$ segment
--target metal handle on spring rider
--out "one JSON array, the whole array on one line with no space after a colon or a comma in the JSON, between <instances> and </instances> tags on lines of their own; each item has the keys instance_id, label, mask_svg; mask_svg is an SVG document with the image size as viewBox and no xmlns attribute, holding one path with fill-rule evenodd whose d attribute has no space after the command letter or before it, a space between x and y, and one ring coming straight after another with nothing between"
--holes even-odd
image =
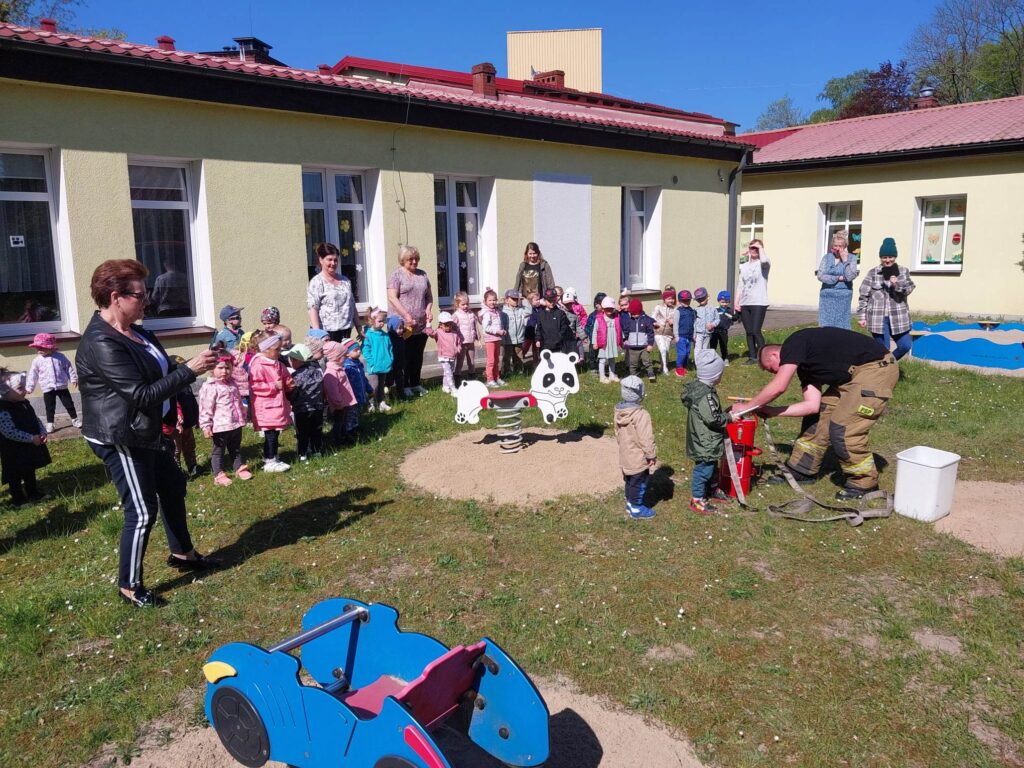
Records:
<instances>
[{"instance_id":1,"label":"metal handle on spring rider","mask_svg":"<svg viewBox=\"0 0 1024 768\"><path fill-rule=\"evenodd\" d=\"M358 619L365 621L369 616L368 611L362 607L353 607L342 614L283 641L268 649L268 653L281 652L288 652L322 636L334 629L352 622Z\"/></svg>"}]
</instances>

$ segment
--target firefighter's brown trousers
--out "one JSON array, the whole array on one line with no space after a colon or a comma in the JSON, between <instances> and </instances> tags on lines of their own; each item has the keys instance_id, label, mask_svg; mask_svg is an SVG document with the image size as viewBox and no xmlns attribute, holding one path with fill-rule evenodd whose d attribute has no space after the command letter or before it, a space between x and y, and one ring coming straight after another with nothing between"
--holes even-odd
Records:
<instances>
[{"instance_id":1,"label":"firefighter's brown trousers","mask_svg":"<svg viewBox=\"0 0 1024 768\"><path fill-rule=\"evenodd\" d=\"M801 434L796 441L788 464L791 469L806 475L817 475L826 451L830 444L846 477L846 487L868 491L878 486L878 474L872 454L868 447L868 433L873 424L884 412L898 380L898 367L890 354L882 360L850 368L851 380L846 385L829 387L823 394L819 414L804 418Z\"/></svg>"}]
</instances>

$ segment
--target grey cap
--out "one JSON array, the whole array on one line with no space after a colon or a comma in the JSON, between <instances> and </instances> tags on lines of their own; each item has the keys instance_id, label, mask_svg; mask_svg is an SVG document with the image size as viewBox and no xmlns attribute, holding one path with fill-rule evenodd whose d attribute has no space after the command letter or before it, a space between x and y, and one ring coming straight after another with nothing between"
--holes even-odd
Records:
<instances>
[{"instance_id":1,"label":"grey cap","mask_svg":"<svg viewBox=\"0 0 1024 768\"><path fill-rule=\"evenodd\" d=\"M633 404L640 404L645 396L645 386L642 380L633 374L622 379L620 385L621 397L623 402Z\"/></svg>"},{"instance_id":2,"label":"grey cap","mask_svg":"<svg viewBox=\"0 0 1024 768\"><path fill-rule=\"evenodd\" d=\"M224 322L234 315L239 315L244 308L242 307L237 307L230 305L225 305L220 311L219 316L221 321Z\"/></svg>"},{"instance_id":3,"label":"grey cap","mask_svg":"<svg viewBox=\"0 0 1024 768\"><path fill-rule=\"evenodd\" d=\"M695 356L697 375L698 380L706 384L711 385L721 377L724 371L725 364L721 357L713 350L709 349L704 349L697 352Z\"/></svg>"}]
</instances>

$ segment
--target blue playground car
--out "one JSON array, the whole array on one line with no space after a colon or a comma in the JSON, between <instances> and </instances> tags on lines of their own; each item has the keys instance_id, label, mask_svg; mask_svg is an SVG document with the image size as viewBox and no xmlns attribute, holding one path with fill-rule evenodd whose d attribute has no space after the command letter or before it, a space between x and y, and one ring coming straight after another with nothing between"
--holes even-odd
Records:
<instances>
[{"instance_id":1,"label":"blue playground car","mask_svg":"<svg viewBox=\"0 0 1024 768\"><path fill-rule=\"evenodd\" d=\"M207 679L206 714L227 751L241 764L255 768L273 759L298 768L452 768L430 733L445 723L455 727L486 752L510 766L540 766L549 754L548 710L543 699L526 674L490 639L450 649L429 636L397 629L398 612L390 606L337 598L315 604L303 618L303 632L266 650L247 643L231 643L216 650L202 670ZM299 679L300 668L316 683L306 685ZM301 662L289 652L301 647Z\"/></svg>"}]
</instances>

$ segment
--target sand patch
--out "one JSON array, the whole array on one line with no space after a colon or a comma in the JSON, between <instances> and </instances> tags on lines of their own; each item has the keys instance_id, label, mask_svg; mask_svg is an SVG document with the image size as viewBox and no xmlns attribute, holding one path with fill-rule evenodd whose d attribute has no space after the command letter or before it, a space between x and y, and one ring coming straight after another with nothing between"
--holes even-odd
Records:
<instances>
[{"instance_id":1,"label":"sand patch","mask_svg":"<svg viewBox=\"0 0 1024 768\"><path fill-rule=\"evenodd\" d=\"M1004 765L1014 768L1024 768L1024 758L1015 741L993 726L987 724L973 715L968 722L968 729L977 740L989 748L993 757Z\"/></svg>"},{"instance_id":2,"label":"sand patch","mask_svg":"<svg viewBox=\"0 0 1024 768\"><path fill-rule=\"evenodd\" d=\"M913 632L912 636L915 642L926 650L941 652L953 655L959 655L962 651L960 640L952 636L940 634L928 629L924 629Z\"/></svg>"},{"instance_id":3,"label":"sand patch","mask_svg":"<svg viewBox=\"0 0 1024 768\"><path fill-rule=\"evenodd\" d=\"M649 660L661 662L671 662L686 659L690 659L695 657L696 653L692 648L682 643L677 643L670 646L654 646L648 649L644 657Z\"/></svg>"},{"instance_id":4,"label":"sand patch","mask_svg":"<svg viewBox=\"0 0 1024 768\"><path fill-rule=\"evenodd\" d=\"M640 764L661 768L703 768L690 744L661 724L649 722L602 699L583 695L569 681L536 679L551 714L550 727L551 756L545 764L547 768L634 768ZM165 737L163 746L142 744L141 753L132 759L132 768L237 768L239 764L229 756L212 728L193 728ZM499 768L503 766L455 732L443 729L436 735L445 754L455 768ZM110 752L89 763L88 768L98 768L110 765ZM268 762L267 768L284 768L282 763ZM642 745L643 759L638 762L638 745Z\"/></svg>"},{"instance_id":5,"label":"sand patch","mask_svg":"<svg viewBox=\"0 0 1024 768\"><path fill-rule=\"evenodd\" d=\"M935 522L935 530L952 535L977 547L1001 556L1024 556L1024 507L1019 502L1024 489L1024 484L999 483L983 481L959 481L956 485L951 513Z\"/></svg>"},{"instance_id":6,"label":"sand patch","mask_svg":"<svg viewBox=\"0 0 1024 768\"><path fill-rule=\"evenodd\" d=\"M477 430L460 434L448 440L431 444L412 452L401 465L400 474L406 483L442 497L515 504L529 508L561 495L574 496L599 495L622 489L622 477L618 463L617 445L614 437L576 431L571 432L530 428L522 433L527 446L519 453L503 456L498 444L496 430Z\"/></svg>"}]
</instances>

